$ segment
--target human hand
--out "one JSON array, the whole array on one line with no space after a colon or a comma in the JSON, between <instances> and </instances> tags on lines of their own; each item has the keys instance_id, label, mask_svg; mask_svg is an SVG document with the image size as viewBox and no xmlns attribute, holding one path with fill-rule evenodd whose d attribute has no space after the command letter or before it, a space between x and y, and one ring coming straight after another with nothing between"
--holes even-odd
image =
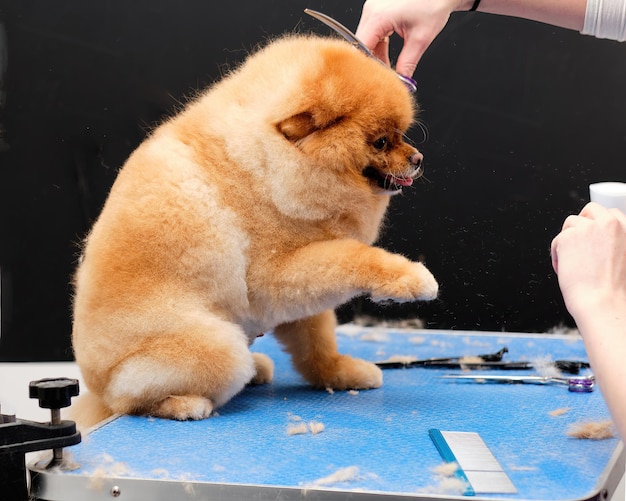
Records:
<instances>
[{"instance_id":1,"label":"human hand","mask_svg":"<svg viewBox=\"0 0 626 501\"><path fill-rule=\"evenodd\" d=\"M384 63L390 64L389 55L389 36L395 32L404 39L404 44L397 61L395 70L401 75L412 76L419 61L427 48L448 22L451 13L456 10L468 10L471 6L464 8L469 0L367 0L364 4L360 21L355 35Z\"/></svg>"},{"instance_id":2,"label":"human hand","mask_svg":"<svg viewBox=\"0 0 626 501\"><path fill-rule=\"evenodd\" d=\"M578 216L571 215L565 220L562 231L553 239L551 247L552 265L558 276L559 284L568 310L578 323L585 314L598 314L598 307L606 311L623 311L626 306L626 215L617 209L607 209L595 203L588 203Z\"/></svg>"}]
</instances>

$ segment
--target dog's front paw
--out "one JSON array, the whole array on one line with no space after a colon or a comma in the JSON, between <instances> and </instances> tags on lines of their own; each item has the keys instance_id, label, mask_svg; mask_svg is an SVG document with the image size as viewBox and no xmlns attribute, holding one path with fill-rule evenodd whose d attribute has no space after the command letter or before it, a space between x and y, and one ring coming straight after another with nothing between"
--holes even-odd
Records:
<instances>
[{"instance_id":1,"label":"dog's front paw","mask_svg":"<svg viewBox=\"0 0 626 501\"><path fill-rule=\"evenodd\" d=\"M331 369L327 368L324 372L324 376L319 380L314 382L315 385L321 388L337 390L364 389L378 388L382 386L383 380L382 371L375 364L359 359L344 355L340 355L334 362Z\"/></svg>"},{"instance_id":2,"label":"dog's front paw","mask_svg":"<svg viewBox=\"0 0 626 501\"><path fill-rule=\"evenodd\" d=\"M403 302L419 300L431 300L437 297L439 287L437 281L429 270L422 263L411 262L407 260L400 273L390 279L372 290L371 295L372 300L376 302L381 302L391 300L398 302Z\"/></svg>"}]
</instances>

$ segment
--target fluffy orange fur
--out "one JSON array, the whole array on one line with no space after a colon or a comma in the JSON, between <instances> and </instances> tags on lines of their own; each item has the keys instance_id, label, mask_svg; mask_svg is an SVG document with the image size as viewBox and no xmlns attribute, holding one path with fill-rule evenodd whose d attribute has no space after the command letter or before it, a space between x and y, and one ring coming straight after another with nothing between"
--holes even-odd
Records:
<instances>
[{"instance_id":1,"label":"fluffy orange fur","mask_svg":"<svg viewBox=\"0 0 626 501\"><path fill-rule=\"evenodd\" d=\"M272 42L154 131L132 154L118 175L101 214L85 241L84 254L75 277L73 348L90 396L77 402L77 417L85 427L112 413L131 413L178 419L202 419L229 400L249 382L263 383L272 379L272 364L267 356L250 353L249 346L259 333L272 330L291 355L296 369L316 388L374 388L382 385L382 373L375 365L337 353L333 308L359 294L370 294L373 300L413 301L436 298L438 287L433 275L421 264L372 246L391 196L420 174L421 154L401 138L415 116L410 94L391 70L339 40L294 35Z\"/></svg>"}]
</instances>

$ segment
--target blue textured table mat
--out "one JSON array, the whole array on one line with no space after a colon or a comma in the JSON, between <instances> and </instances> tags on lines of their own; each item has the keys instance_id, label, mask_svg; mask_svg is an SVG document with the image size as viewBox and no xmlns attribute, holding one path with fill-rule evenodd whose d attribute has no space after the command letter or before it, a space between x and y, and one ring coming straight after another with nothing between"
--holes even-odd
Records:
<instances>
[{"instance_id":1,"label":"blue textured table mat","mask_svg":"<svg viewBox=\"0 0 626 501\"><path fill-rule=\"evenodd\" d=\"M588 394L569 393L564 386L552 386L460 383L438 378L452 370L420 368L385 370L383 388L358 392L314 390L301 380L271 334L256 340L251 349L269 354L276 363L274 382L265 386L248 387L207 421L185 422L122 416L95 430L70 451L81 468L66 475L112 474L141 479L162 479L225 484L251 484L305 488L343 468L352 467L352 479L323 486L332 489L386 493L441 494L440 478L432 471L443 462L428 434L429 428L478 432L518 489L516 495L493 495L485 497L521 499L581 499L595 492L619 440L580 440L569 437L566 432L572 423L610 419L599 390ZM409 331L344 326L338 329L339 351L377 362L398 354L423 358L490 353L508 345L506 360L533 360L539 358L587 360L583 344L578 336L526 335ZM289 435L287 430L299 421L324 423L324 432ZM552 410L570 409L560 416L549 415Z\"/></svg>"}]
</instances>

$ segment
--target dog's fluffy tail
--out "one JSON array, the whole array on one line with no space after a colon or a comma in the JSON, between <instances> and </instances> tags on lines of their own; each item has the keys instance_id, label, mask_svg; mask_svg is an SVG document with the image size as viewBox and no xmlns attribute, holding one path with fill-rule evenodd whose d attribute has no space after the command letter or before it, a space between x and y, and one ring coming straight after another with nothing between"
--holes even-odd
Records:
<instances>
[{"instance_id":1,"label":"dog's fluffy tail","mask_svg":"<svg viewBox=\"0 0 626 501\"><path fill-rule=\"evenodd\" d=\"M107 407L102 399L92 392L85 392L71 402L72 404L68 411L68 418L76 422L78 429L82 432L92 427L102 421L112 416L113 412Z\"/></svg>"}]
</instances>

